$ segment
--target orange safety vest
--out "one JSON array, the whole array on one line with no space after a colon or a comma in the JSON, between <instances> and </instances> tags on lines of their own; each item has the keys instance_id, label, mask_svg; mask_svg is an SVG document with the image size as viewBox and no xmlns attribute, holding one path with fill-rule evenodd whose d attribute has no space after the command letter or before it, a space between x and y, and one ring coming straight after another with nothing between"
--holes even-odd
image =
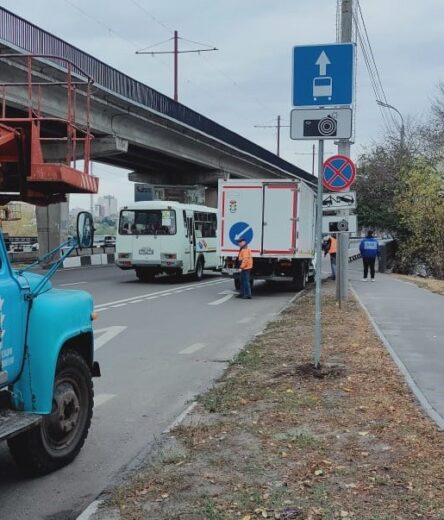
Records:
<instances>
[{"instance_id":1,"label":"orange safety vest","mask_svg":"<svg viewBox=\"0 0 444 520\"><path fill-rule=\"evenodd\" d=\"M332 254L336 254L337 250L337 240L336 238L331 236L330 239L330 247L328 251L328 253Z\"/></svg>"},{"instance_id":2,"label":"orange safety vest","mask_svg":"<svg viewBox=\"0 0 444 520\"><path fill-rule=\"evenodd\" d=\"M251 270L253 267L253 261L251 249L244 247L239 252L238 259L240 263L240 269L243 270Z\"/></svg>"}]
</instances>

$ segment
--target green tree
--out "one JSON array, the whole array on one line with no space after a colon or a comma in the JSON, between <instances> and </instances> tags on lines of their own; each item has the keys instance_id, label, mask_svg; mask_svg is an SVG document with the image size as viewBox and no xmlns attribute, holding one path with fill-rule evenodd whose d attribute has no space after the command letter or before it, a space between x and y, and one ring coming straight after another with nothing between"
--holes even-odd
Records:
<instances>
[{"instance_id":1,"label":"green tree","mask_svg":"<svg viewBox=\"0 0 444 520\"><path fill-rule=\"evenodd\" d=\"M403 231L400 235L397 261L399 269L405 272L412 272L419 264L424 266L429 273L438 278L444 278L444 198L441 191L441 176L440 171L433 167L427 162L422 159L416 159L402 175L400 189L397 190L393 203L399 218L400 227Z\"/></svg>"}]
</instances>

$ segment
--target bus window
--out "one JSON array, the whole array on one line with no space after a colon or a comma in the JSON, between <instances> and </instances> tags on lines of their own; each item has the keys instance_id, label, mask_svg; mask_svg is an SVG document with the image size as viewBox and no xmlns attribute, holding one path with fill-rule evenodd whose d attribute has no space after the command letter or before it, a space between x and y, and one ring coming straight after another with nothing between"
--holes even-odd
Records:
<instances>
[{"instance_id":1,"label":"bus window","mask_svg":"<svg viewBox=\"0 0 444 520\"><path fill-rule=\"evenodd\" d=\"M176 235L176 214L174 210L166 210L128 210L122 211L120 217L119 230L119 234L159 235Z\"/></svg>"}]
</instances>

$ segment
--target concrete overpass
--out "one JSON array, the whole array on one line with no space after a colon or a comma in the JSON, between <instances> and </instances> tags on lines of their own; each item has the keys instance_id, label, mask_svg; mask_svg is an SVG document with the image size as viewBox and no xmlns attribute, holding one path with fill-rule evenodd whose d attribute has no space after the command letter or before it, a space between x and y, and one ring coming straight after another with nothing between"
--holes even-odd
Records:
<instances>
[{"instance_id":1,"label":"concrete overpass","mask_svg":"<svg viewBox=\"0 0 444 520\"><path fill-rule=\"evenodd\" d=\"M210 203L214 202L217 179L228 175L243 178L281 178L296 177L315 184L313 176L245 138L113 68L44 30L0 7L0 83L26 83L26 71L22 61L11 57L11 53L30 53L65 57L86 74L95 79L91 101L91 130L95 137L92 150L92 160L132 170L129 180L162 184L203 184L209 187ZM62 86L55 85L42 96L41 109L44 114L53 117L66 117L66 94ZM64 69L56 58L37 59L33 69L34 80L56 83L65 77ZM6 89L7 115L20 115L28 106L26 85ZM39 221L46 232L50 221L60 222L63 217L59 207L39 212ZM52 144L47 146L45 154L48 159L63 159L60 145ZM81 123L86 121L83 106L78 106L77 120ZM55 232L54 243L61 238ZM1 54L10 56L1 59ZM48 128L49 133L57 130Z\"/></svg>"}]
</instances>

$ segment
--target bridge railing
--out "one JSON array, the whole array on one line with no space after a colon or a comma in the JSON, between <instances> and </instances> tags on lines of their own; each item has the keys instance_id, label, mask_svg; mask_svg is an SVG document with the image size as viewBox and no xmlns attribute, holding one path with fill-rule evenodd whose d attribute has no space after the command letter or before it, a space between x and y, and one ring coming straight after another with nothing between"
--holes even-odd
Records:
<instances>
[{"instance_id":1,"label":"bridge railing","mask_svg":"<svg viewBox=\"0 0 444 520\"><path fill-rule=\"evenodd\" d=\"M223 142L237 149L247 153L288 173L304 179L310 182L314 182L315 178L303 170L234 132L162 94L150 87L128 76L44 30L5 9L0 6L0 38L6 45L11 44L17 49L36 54L49 54L63 57L69 60L94 79L95 85L145 107L175 120ZM60 66L64 65L54 57L52 60ZM231 101L227 99L227 107Z\"/></svg>"}]
</instances>

